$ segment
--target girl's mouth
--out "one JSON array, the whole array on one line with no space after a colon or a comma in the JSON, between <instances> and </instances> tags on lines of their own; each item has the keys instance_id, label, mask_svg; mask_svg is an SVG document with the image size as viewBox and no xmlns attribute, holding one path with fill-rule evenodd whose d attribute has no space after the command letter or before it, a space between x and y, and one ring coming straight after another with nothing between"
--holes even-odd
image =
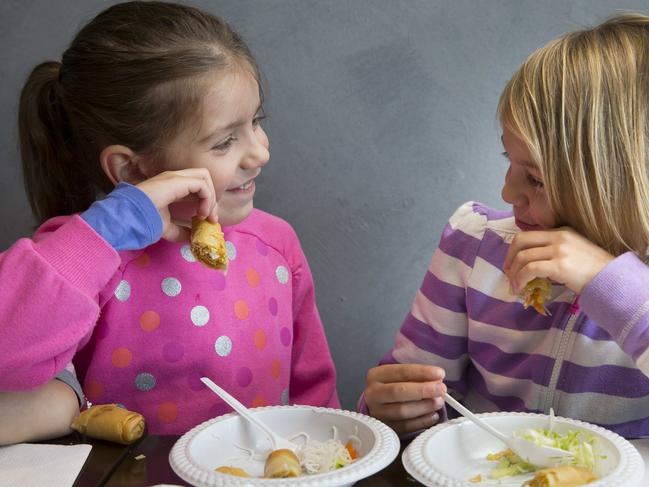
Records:
<instances>
[{"instance_id":1,"label":"girl's mouth","mask_svg":"<svg viewBox=\"0 0 649 487\"><path fill-rule=\"evenodd\" d=\"M228 192L239 193L246 193L251 191L254 189L255 185L254 179L252 179L237 187L232 188L227 190Z\"/></svg>"},{"instance_id":2,"label":"girl's mouth","mask_svg":"<svg viewBox=\"0 0 649 487\"><path fill-rule=\"evenodd\" d=\"M522 230L524 231L539 230L542 228L538 225L534 225L523 222L520 220L516 218L515 221L516 225Z\"/></svg>"}]
</instances>

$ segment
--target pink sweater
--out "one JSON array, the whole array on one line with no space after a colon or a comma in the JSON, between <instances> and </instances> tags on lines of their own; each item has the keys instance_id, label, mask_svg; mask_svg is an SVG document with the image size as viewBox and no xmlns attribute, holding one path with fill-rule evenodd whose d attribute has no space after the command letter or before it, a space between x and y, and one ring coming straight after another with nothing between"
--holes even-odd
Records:
<instances>
[{"instance_id":1,"label":"pink sweater","mask_svg":"<svg viewBox=\"0 0 649 487\"><path fill-rule=\"evenodd\" d=\"M230 261L227 275L196 263L187 245L162 240L144 250L117 252L78 216L55 218L45 223L32 240L22 238L0 256L0 317L0 390L22 390L32 388L54 377L73 358L87 397L93 403L117 402L144 415L153 434L180 434L203 421L231 410L198 380L207 375L249 407L292 403L339 407L335 384L335 372L315 302L311 273L294 230L283 220L257 210L238 225L224 228Z\"/></svg>"}]
</instances>

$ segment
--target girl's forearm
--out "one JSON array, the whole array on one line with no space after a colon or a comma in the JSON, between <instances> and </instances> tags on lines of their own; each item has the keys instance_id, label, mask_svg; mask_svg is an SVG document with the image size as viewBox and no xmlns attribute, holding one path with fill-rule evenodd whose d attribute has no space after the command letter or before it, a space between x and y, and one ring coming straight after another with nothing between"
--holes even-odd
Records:
<instances>
[{"instance_id":1,"label":"girl's forearm","mask_svg":"<svg viewBox=\"0 0 649 487\"><path fill-rule=\"evenodd\" d=\"M79 412L79 403L75 393L68 385L58 380L54 379L30 391L10 392L0 392L0 445L6 445L15 443L37 441L63 436L71 432L70 427L72 420Z\"/></svg>"}]
</instances>

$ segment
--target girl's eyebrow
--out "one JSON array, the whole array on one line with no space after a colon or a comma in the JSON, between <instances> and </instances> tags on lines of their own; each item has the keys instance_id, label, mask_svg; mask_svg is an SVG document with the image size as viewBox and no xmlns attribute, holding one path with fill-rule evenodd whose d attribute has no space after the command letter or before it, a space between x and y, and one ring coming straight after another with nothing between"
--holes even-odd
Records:
<instances>
[{"instance_id":1,"label":"girl's eyebrow","mask_svg":"<svg viewBox=\"0 0 649 487\"><path fill-rule=\"evenodd\" d=\"M218 127L211 130L210 133L201 139L200 139L199 143L205 142L211 139L220 133L227 132L246 123L248 119L241 118L230 123L224 127ZM259 113L262 108L261 102L255 111L255 115Z\"/></svg>"},{"instance_id":2,"label":"girl's eyebrow","mask_svg":"<svg viewBox=\"0 0 649 487\"><path fill-rule=\"evenodd\" d=\"M525 160L523 161L516 161L520 164L529 168L530 168L538 170L538 165L530 161ZM502 134L500 138L501 139L501 143L505 149L504 155L509 159L510 154L506 149L504 145L504 137Z\"/></svg>"}]
</instances>

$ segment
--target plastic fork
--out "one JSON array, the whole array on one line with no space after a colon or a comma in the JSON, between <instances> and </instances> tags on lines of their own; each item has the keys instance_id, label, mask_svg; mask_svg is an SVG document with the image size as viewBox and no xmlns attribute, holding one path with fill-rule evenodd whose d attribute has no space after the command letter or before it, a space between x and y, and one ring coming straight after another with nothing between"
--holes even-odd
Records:
<instances>
[{"instance_id":1,"label":"plastic fork","mask_svg":"<svg viewBox=\"0 0 649 487\"><path fill-rule=\"evenodd\" d=\"M235 398L207 377L202 377L201 381L224 401L229 405L242 417L257 427L263 432L270 442L272 446L272 450L287 449L296 452L298 445L274 432L264 423L259 419L247 408Z\"/></svg>"},{"instance_id":2,"label":"plastic fork","mask_svg":"<svg viewBox=\"0 0 649 487\"><path fill-rule=\"evenodd\" d=\"M550 467L555 466L569 457L574 457L573 453L562 449L536 444L523 438L518 438L514 436L507 436L496 429L478 417L447 393L444 396L446 402L452 406L457 411L488 433L496 437L515 452L522 459L538 467Z\"/></svg>"}]
</instances>

